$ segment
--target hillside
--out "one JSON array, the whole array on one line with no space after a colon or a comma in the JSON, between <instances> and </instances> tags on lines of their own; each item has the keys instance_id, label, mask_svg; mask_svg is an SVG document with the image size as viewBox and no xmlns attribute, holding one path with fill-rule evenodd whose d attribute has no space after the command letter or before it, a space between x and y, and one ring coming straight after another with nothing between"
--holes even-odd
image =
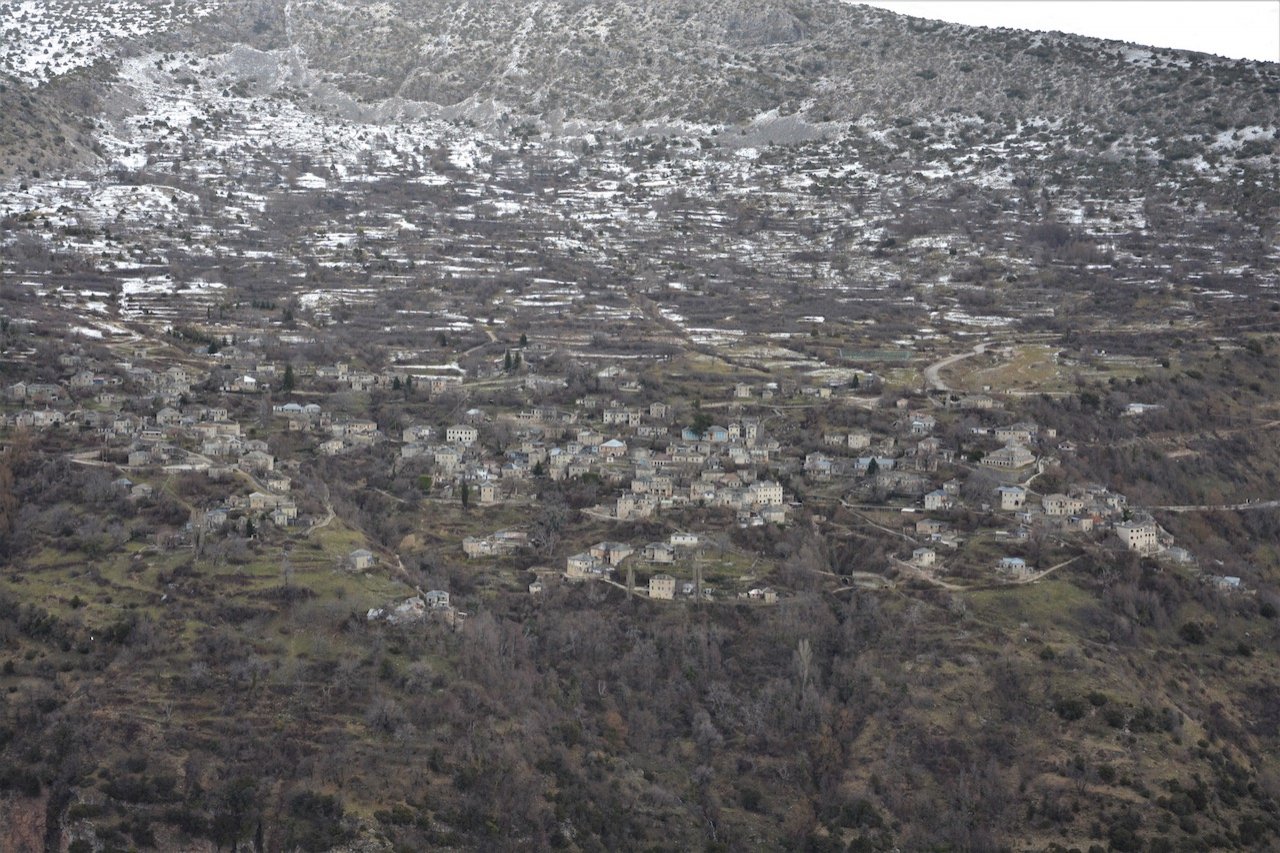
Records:
<instances>
[{"instance_id":1,"label":"hillside","mask_svg":"<svg viewBox=\"0 0 1280 853\"><path fill-rule=\"evenodd\" d=\"M0 624L0 850L913 850L1103 851L1262 850L1280 845L1280 150L1280 67L1076 37L961 28L837 2L162 0L1 2L0 65Z\"/></svg>"},{"instance_id":2,"label":"hillside","mask_svg":"<svg viewBox=\"0 0 1280 853\"><path fill-rule=\"evenodd\" d=\"M1065 35L982 30L914 19L833 0L777 3L754 0L747 2L447 2L415 0L396 4L311 1L291 3L283 14L268 18L259 13L241 39L267 49L290 47L315 71L366 101L396 97L448 106L494 103L517 116L630 124L672 119L704 124L744 123L766 114L797 116L810 124L948 115L1042 115L1102 127L1164 132L1172 124L1189 136L1247 124L1275 127L1280 71L1274 67Z\"/></svg>"}]
</instances>

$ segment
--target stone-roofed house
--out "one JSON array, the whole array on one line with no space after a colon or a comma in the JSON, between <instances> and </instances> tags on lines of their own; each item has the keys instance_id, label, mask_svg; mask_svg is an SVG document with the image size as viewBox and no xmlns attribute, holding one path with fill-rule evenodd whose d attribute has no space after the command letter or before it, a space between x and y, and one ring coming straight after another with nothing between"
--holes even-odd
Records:
<instances>
[{"instance_id":1,"label":"stone-roofed house","mask_svg":"<svg viewBox=\"0 0 1280 853\"><path fill-rule=\"evenodd\" d=\"M628 543L605 541L593 545L589 551L590 555L611 566L617 566L625 559L634 553L634 549Z\"/></svg>"},{"instance_id":2,"label":"stone-roofed house","mask_svg":"<svg viewBox=\"0 0 1280 853\"><path fill-rule=\"evenodd\" d=\"M473 426L465 424L456 424L447 428L446 433L446 441L451 444L460 444L466 446L473 444L478 441L479 433L477 428Z\"/></svg>"},{"instance_id":3,"label":"stone-roofed house","mask_svg":"<svg viewBox=\"0 0 1280 853\"><path fill-rule=\"evenodd\" d=\"M1014 443L985 455L981 461L982 465L1003 469L1016 469L1032 464L1035 460L1035 456L1028 448L1021 444Z\"/></svg>"},{"instance_id":4,"label":"stone-roofed house","mask_svg":"<svg viewBox=\"0 0 1280 853\"><path fill-rule=\"evenodd\" d=\"M1045 516L1062 517L1080 514L1085 508L1086 502L1081 498L1058 493L1042 497L1042 506Z\"/></svg>"},{"instance_id":5,"label":"stone-roofed house","mask_svg":"<svg viewBox=\"0 0 1280 853\"><path fill-rule=\"evenodd\" d=\"M673 600L675 595L676 583L675 579L671 576L666 574L657 574L650 578L648 591L650 599L667 600Z\"/></svg>"},{"instance_id":6,"label":"stone-roofed house","mask_svg":"<svg viewBox=\"0 0 1280 853\"><path fill-rule=\"evenodd\" d=\"M1116 525L1114 529L1118 537L1129 550L1142 554L1153 554L1159 551L1158 528L1154 522L1149 520L1137 520Z\"/></svg>"},{"instance_id":7,"label":"stone-roofed house","mask_svg":"<svg viewBox=\"0 0 1280 853\"><path fill-rule=\"evenodd\" d=\"M1001 486L996 489L1000 502L1000 509L1008 511L1021 509L1025 505L1026 499L1026 490L1019 486Z\"/></svg>"},{"instance_id":8,"label":"stone-roofed house","mask_svg":"<svg viewBox=\"0 0 1280 853\"><path fill-rule=\"evenodd\" d=\"M612 569L608 565L598 558L587 552L583 552L569 556L566 560L566 576L572 579L577 579L597 576L605 574Z\"/></svg>"}]
</instances>

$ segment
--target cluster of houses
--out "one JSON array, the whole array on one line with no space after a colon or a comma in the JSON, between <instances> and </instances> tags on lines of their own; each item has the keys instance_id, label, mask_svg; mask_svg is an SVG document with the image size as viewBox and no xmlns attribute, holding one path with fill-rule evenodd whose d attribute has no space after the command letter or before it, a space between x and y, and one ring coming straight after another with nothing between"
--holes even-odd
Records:
<instances>
[{"instance_id":1,"label":"cluster of houses","mask_svg":"<svg viewBox=\"0 0 1280 853\"><path fill-rule=\"evenodd\" d=\"M1015 540L1027 540L1035 531L1052 531L1063 534L1111 531L1127 550L1145 556L1161 556L1181 564L1194 562L1189 552L1175 546L1171 537L1147 514L1131 517L1125 496L1096 484L1074 486L1066 493L1037 495L1020 485L1002 485L995 488L991 508L1011 515L1017 523L1011 534ZM918 568L937 571L941 566L935 546L956 549L962 542L961 536L945 519L925 518L914 522L912 533L930 544L912 550L910 563ZM957 504L958 483L951 481L942 488L925 496L925 510L948 510ZM1016 556L1004 556L995 567L999 572L1016 579L1027 577L1030 571L1024 559Z\"/></svg>"},{"instance_id":2,"label":"cluster of houses","mask_svg":"<svg viewBox=\"0 0 1280 853\"><path fill-rule=\"evenodd\" d=\"M465 537L462 542L462 549L465 556L469 559L500 556L511 554L528 545L529 538L527 533L516 530L501 530L484 537Z\"/></svg>"},{"instance_id":3,"label":"cluster of houses","mask_svg":"<svg viewBox=\"0 0 1280 853\"><path fill-rule=\"evenodd\" d=\"M390 605L379 608L371 608L367 611L366 620L370 622L383 621L393 625L408 624L436 619L456 629L460 626L467 614L457 609L451 602L450 593L444 590L430 590L419 595L413 596L394 606Z\"/></svg>"},{"instance_id":4,"label":"cluster of houses","mask_svg":"<svg viewBox=\"0 0 1280 853\"><path fill-rule=\"evenodd\" d=\"M627 566L632 569L637 562L654 569L680 563L691 563L692 579L678 579L667 570L660 570L649 576L647 585L638 591L647 592L649 599L669 601L698 598L714 601L717 590L701 582L697 561L703 543L699 534L675 531L666 540L650 542L638 550L627 543L604 541L597 543L586 551L571 555L565 561L564 577L571 581L595 579L611 579L620 567ZM777 593L770 587L741 592L740 597L771 604L777 601ZM543 592L544 585L541 579L530 586L531 593ZM628 586L634 590L629 569Z\"/></svg>"},{"instance_id":5,"label":"cluster of houses","mask_svg":"<svg viewBox=\"0 0 1280 853\"><path fill-rule=\"evenodd\" d=\"M766 433L760 418L749 414L754 401L782 394L778 384L732 386L722 424L695 408L695 425L679 422L668 401L636 402L639 386L623 388L624 370L597 376L629 398L581 397L570 406L533 402L516 411L465 410L453 423L415 423L388 431L369 418L336 416L319 403L284 400L269 407L273 432L301 433L302 443L321 457L356 453L388 443L398 446L397 465L430 474L425 487L482 505L527 500L534 490L529 480L592 478L601 484L606 501L587 511L592 517L627 522L704 507L730 510L741 527L787 523L795 498L785 493L783 483L796 476L833 495L846 486L876 504L896 495L939 515L964 506L957 465L987 468L1004 481L983 507L1012 515L1016 540L1043 529L1065 534L1110 531L1129 551L1187 562L1192 558L1147 516L1132 517L1124 497L1100 486L1081 486L1060 494L1037 495L1021 483L1076 448L1051 430L1030 422L965 427L940 434L938 417L955 408L980 418L999 405L986 395L947 394L922 409L903 398L891 407L892 427L830 429L783 444ZM243 472L255 486L248 496L230 495L192 518L191 529L214 531L264 520L284 529L300 521L285 470L296 470L299 460L276 460L267 441L231 417L227 407L194 404L192 388L251 395L306 380L313 391L420 388L430 394L458 393L463 383L460 369L425 376L402 370L360 371L345 363L282 369L259 360L251 347L231 345L201 356L211 365L208 373L178 365L153 369L126 360L105 366L71 353L60 361L68 378L56 383L18 381L5 388L7 424L16 428L75 428L96 438L95 447L124 459L122 467L135 476L149 468L206 471L212 476ZM627 559L658 566L675 565L689 546L678 533L669 540L640 544L606 541L566 558L564 572L571 579L608 577ZM921 570L940 570L939 548L958 549L964 537L945 517L915 520L913 533L921 543L909 560ZM529 545L527 532L507 529L461 541L467 559L500 558ZM660 600L707 593L662 571L649 580L649 596ZM566 383L529 373L520 382L533 399ZM1016 578L1028 571L1020 557L1003 558L996 569ZM151 486L122 478L122 487L134 500L147 498ZM347 559L351 569L362 570L375 564L372 552L356 551ZM829 399L831 388L796 388L794 394ZM745 593L771 601L772 589Z\"/></svg>"},{"instance_id":6,"label":"cluster of houses","mask_svg":"<svg viewBox=\"0 0 1280 853\"><path fill-rule=\"evenodd\" d=\"M592 476L619 489L619 494L597 512L619 520L645 519L660 510L693 505L727 507L736 511L742 524L785 523L788 510L780 483L756 478L757 468L777 460L779 444L762 439L757 421L746 420L724 427L712 425L699 432L687 427L678 431L668 424L669 408L658 402L643 410L614 403L599 408L600 424L611 428L607 433L586 425L574 429L579 414L554 407L540 407L505 417L507 444L495 451L481 441L491 418L481 410L469 410L467 421L439 429L431 425L413 425L402 430L401 461L426 460L437 484L465 485L478 504L494 503L519 495L524 481L537 474L558 481Z\"/></svg>"}]
</instances>

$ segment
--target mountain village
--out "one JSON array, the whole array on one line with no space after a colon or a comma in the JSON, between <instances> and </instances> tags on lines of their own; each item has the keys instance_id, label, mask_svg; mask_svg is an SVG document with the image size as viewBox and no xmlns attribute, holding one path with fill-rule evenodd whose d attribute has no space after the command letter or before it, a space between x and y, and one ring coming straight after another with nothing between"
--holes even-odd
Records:
<instances>
[{"instance_id":1,"label":"mountain village","mask_svg":"<svg viewBox=\"0 0 1280 853\"><path fill-rule=\"evenodd\" d=\"M617 363L593 365L596 393L565 400L566 379L526 368L527 335L491 364L439 373L333 364L279 364L262 359L252 342L188 349L178 357L156 357L152 349L85 345L59 356L56 370L6 387L5 422L12 430L37 432L78 464L109 470L120 498L145 507L173 490L175 478L205 477L210 485L197 501L180 500L189 518L141 532L156 548L207 548L212 538L250 538L260 547L289 549L333 516L334 509L312 491L298 493L292 482L301 471L313 482L316 459L343 456L364 472L383 465L386 477L410 474L418 493L395 500L420 505L425 526L438 511L463 512L480 528L452 544L477 575L489 566L524 567L532 595L559 581L601 580L652 599L773 602L788 591L769 582L768 557L733 546L726 529L803 523L821 531L836 504L896 544L882 565L830 580L830 586L914 582L954 588L1032 582L1067 563L1085 546L1122 550L1185 568L1197 563L1148 513L1102 483L1072 482L1048 492L1036 483L1076 449L1071 437L1016 417L996 390L988 393L922 392L900 397L882 394L882 379L868 372L846 385L738 381L693 402L661 397ZM582 542L566 529L557 548L532 542L529 528L482 529L488 508L509 507L528 514L537 506L541 482L575 482L597 485L597 502L580 509L581 517L609 530L641 523L670 533L656 540ZM397 544L367 541L342 558L335 571L378 571L404 564ZM447 591L427 591L427 608L370 611L371 618L453 612ZM800 418L815 409L844 411L853 429L815 428ZM403 410L382 421L351 408L372 398L403 403ZM750 571L713 571L724 583L704 582L707 565L733 566L751 556ZM418 420L412 413L415 399L453 419ZM488 405L497 385L522 405ZM1240 579L1212 577L1221 588L1239 589Z\"/></svg>"}]
</instances>

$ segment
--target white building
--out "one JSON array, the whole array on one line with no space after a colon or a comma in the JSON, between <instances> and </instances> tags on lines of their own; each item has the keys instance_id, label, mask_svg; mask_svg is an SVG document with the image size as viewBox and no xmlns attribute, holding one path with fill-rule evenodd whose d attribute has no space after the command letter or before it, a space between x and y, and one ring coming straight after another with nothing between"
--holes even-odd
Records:
<instances>
[{"instance_id":1,"label":"white building","mask_svg":"<svg viewBox=\"0 0 1280 853\"><path fill-rule=\"evenodd\" d=\"M1028 569L1024 559L1019 557L1007 557L1002 558L999 563L999 569L1016 577L1025 577L1028 573Z\"/></svg>"},{"instance_id":2,"label":"white building","mask_svg":"<svg viewBox=\"0 0 1280 853\"><path fill-rule=\"evenodd\" d=\"M478 441L478 429L474 426L458 424L448 427L446 431L446 442L453 444L471 445Z\"/></svg>"},{"instance_id":3,"label":"white building","mask_svg":"<svg viewBox=\"0 0 1280 853\"><path fill-rule=\"evenodd\" d=\"M690 533L677 532L670 534L669 541L672 548L697 548L699 545L699 535Z\"/></svg>"},{"instance_id":4,"label":"white building","mask_svg":"<svg viewBox=\"0 0 1280 853\"><path fill-rule=\"evenodd\" d=\"M782 485L774 481L758 481L751 484L748 488L751 501L756 505L771 505L775 506L782 505L784 501Z\"/></svg>"}]
</instances>

